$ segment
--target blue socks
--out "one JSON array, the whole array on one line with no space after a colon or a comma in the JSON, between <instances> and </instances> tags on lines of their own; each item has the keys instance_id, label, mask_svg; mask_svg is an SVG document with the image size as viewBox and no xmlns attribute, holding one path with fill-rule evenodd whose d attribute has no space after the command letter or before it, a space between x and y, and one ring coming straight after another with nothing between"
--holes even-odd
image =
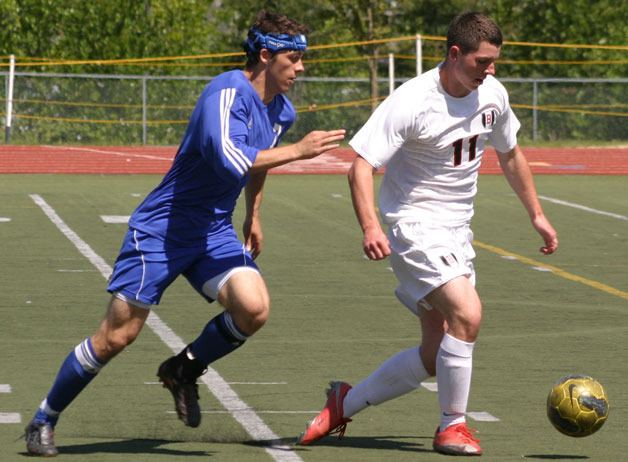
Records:
<instances>
[{"instance_id":1,"label":"blue socks","mask_svg":"<svg viewBox=\"0 0 628 462\"><path fill-rule=\"evenodd\" d=\"M235 324L231 316L228 312L224 312L212 319L205 327L199 337L188 346L189 351L203 368L215 361L230 353L239 347L247 340L248 336L241 331Z\"/></svg>"},{"instance_id":2,"label":"blue socks","mask_svg":"<svg viewBox=\"0 0 628 462\"><path fill-rule=\"evenodd\" d=\"M106 363L96 357L91 344L91 338L87 338L81 343L66 357L46 398L41 404L34 417L34 423L48 423L54 427L61 413L79 394L91 381ZM230 314L225 311L211 320L205 327L199 337L184 350L193 357L202 368L230 353L242 345L248 338L235 324Z\"/></svg>"},{"instance_id":3,"label":"blue socks","mask_svg":"<svg viewBox=\"0 0 628 462\"><path fill-rule=\"evenodd\" d=\"M57 422L59 415L78 395L96 375L106 363L98 359L94 353L91 343L92 339L88 338L74 348L67 357L61 366L54 383L46 398L41 404L33 419L37 423L48 423L54 427Z\"/></svg>"}]
</instances>

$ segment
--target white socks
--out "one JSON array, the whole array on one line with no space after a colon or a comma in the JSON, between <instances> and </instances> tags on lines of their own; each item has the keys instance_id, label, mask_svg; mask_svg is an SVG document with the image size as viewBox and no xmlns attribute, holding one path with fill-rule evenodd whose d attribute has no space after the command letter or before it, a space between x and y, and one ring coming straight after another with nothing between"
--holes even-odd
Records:
<instances>
[{"instance_id":1,"label":"white socks","mask_svg":"<svg viewBox=\"0 0 628 462\"><path fill-rule=\"evenodd\" d=\"M424 367L416 346L391 357L369 376L350 390L345 397L343 404L343 417L348 418L370 405L376 405L405 394L419 387L422 381L430 377ZM441 410L440 431L445 430L448 426L464 422L466 413L472 373L472 355L475 344L457 339L449 334L445 334L436 357L436 367L439 403Z\"/></svg>"},{"instance_id":2,"label":"white socks","mask_svg":"<svg viewBox=\"0 0 628 462\"><path fill-rule=\"evenodd\" d=\"M474 344L457 339L445 333L436 358L436 367L439 401L441 412L440 432L451 425L464 422L466 413L472 373L472 356Z\"/></svg>"},{"instance_id":3,"label":"white socks","mask_svg":"<svg viewBox=\"0 0 628 462\"><path fill-rule=\"evenodd\" d=\"M414 347L396 354L387 360L376 370L364 380L351 389L345 397L343 404L343 416L348 418L370 405L376 405L405 394L419 387L421 382L430 376L425 369L419 354L419 348Z\"/></svg>"}]
</instances>

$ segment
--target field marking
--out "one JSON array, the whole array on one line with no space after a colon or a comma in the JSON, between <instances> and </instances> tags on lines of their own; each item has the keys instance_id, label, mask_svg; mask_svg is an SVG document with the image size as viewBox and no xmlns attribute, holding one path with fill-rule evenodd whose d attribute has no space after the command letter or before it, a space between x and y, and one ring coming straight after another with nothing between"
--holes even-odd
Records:
<instances>
[{"instance_id":1,"label":"field marking","mask_svg":"<svg viewBox=\"0 0 628 462\"><path fill-rule=\"evenodd\" d=\"M66 273L79 273L94 272L94 270L90 270L74 269L57 269L57 272Z\"/></svg>"},{"instance_id":2,"label":"field marking","mask_svg":"<svg viewBox=\"0 0 628 462\"><path fill-rule=\"evenodd\" d=\"M11 218L7 217L0 217L0 222L4 223L12 221L11 220Z\"/></svg>"},{"instance_id":3,"label":"field marking","mask_svg":"<svg viewBox=\"0 0 628 462\"><path fill-rule=\"evenodd\" d=\"M287 382L227 382L228 385L287 385ZM146 385L162 385L162 382L156 381L147 381L143 382Z\"/></svg>"},{"instance_id":4,"label":"field marking","mask_svg":"<svg viewBox=\"0 0 628 462\"><path fill-rule=\"evenodd\" d=\"M483 412L467 412L466 415L476 421L489 422L498 422L501 420L487 412L481 411Z\"/></svg>"},{"instance_id":5,"label":"field marking","mask_svg":"<svg viewBox=\"0 0 628 462\"><path fill-rule=\"evenodd\" d=\"M254 440L261 441L268 441L270 445L263 449L275 460L280 461L303 461L289 445L282 444L280 439L245 402L241 399L218 373L209 366L207 372L200 378L209 390ZM112 272L110 265L101 257L66 224L51 206L40 196L36 194L30 194L31 199L38 205L51 221L70 241L99 271L104 278L108 279ZM145 322L175 354L182 350L186 345L182 339L152 311Z\"/></svg>"},{"instance_id":6,"label":"field marking","mask_svg":"<svg viewBox=\"0 0 628 462\"><path fill-rule=\"evenodd\" d=\"M549 202L574 208L582 210L588 212L600 215L606 216L625 221L628 221L628 216L621 215L592 208L583 205L549 197L547 196L539 195L538 197Z\"/></svg>"},{"instance_id":7,"label":"field marking","mask_svg":"<svg viewBox=\"0 0 628 462\"><path fill-rule=\"evenodd\" d=\"M476 421L489 422L499 422L500 419L485 411L468 411L465 415ZM438 392L438 386L437 382L421 382L421 386L426 389L432 392Z\"/></svg>"},{"instance_id":8,"label":"field marking","mask_svg":"<svg viewBox=\"0 0 628 462\"><path fill-rule=\"evenodd\" d=\"M8 413L0 412L0 424L12 424L21 423L21 414L17 413Z\"/></svg>"},{"instance_id":9,"label":"field marking","mask_svg":"<svg viewBox=\"0 0 628 462\"><path fill-rule=\"evenodd\" d=\"M145 159L167 161L171 162L173 159L173 157L165 157L143 154L139 154L129 153L114 151L110 151L99 149L88 148L78 147L64 146L63 149L70 151L88 152L131 158L141 158ZM42 146L45 148L57 148L59 147L53 146Z\"/></svg>"},{"instance_id":10,"label":"field marking","mask_svg":"<svg viewBox=\"0 0 628 462\"><path fill-rule=\"evenodd\" d=\"M438 391L438 387L437 382L421 382L421 386L432 392L436 392Z\"/></svg>"},{"instance_id":11,"label":"field marking","mask_svg":"<svg viewBox=\"0 0 628 462\"><path fill-rule=\"evenodd\" d=\"M11 393L12 391L11 385L9 384L0 384L0 393Z\"/></svg>"},{"instance_id":12,"label":"field marking","mask_svg":"<svg viewBox=\"0 0 628 462\"><path fill-rule=\"evenodd\" d=\"M611 295L628 300L628 292L623 291L603 283L576 275L563 270L555 266L546 264L536 260L520 255L514 253L498 247L475 240L474 239L473 245L510 259L513 259L536 268L537 270L550 271L556 275L568 280L580 283Z\"/></svg>"},{"instance_id":13,"label":"field marking","mask_svg":"<svg viewBox=\"0 0 628 462\"><path fill-rule=\"evenodd\" d=\"M103 222L110 224L125 224L129 222L130 216L126 215L101 215L100 217Z\"/></svg>"},{"instance_id":14,"label":"field marking","mask_svg":"<svg viewBox=\"0 0 628 462\"><path fill-rule=\"evenodd\" d=\"M302 411L290 410L254 410L258 414L311 414L316 415L320 413L320 410L314 410L310 411L306 410ZM227 414L231 412L227 410L202 410L200 414ZM165 412L168 414L176 414L176 411L169 410ZM248 408L243 410L248 410L252 411L253 409Z\"/></svg>"},{"instance_id":15,"label":"field marking","mask_svg":"<svg viewBox=\"0 0 628 462\"><path fill-rule=\"evenodd\" d=\"M289 383L287 382L228 382L228 384L233 385L286 385Z\"/></svg>"}]
</instances>

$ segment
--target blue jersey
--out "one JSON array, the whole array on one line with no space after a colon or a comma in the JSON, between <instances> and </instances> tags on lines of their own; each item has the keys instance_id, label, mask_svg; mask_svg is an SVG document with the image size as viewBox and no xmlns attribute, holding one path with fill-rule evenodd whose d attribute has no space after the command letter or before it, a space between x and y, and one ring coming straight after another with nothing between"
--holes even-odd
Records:
<instances>
[{"instance_id":1,"label":"blue jersey","mask_svg":"<svg viewBox=\"0 0 628 462\"><path fill-rule=\"evenodd\" d=\"M200 96L172 166L161 182L138 207L130 218L129 226L150 235L178 245L204 245L215 229L212 225L217 221L230 220L236 201L248 179L248 172L254 162L259 151L274 147L295 120L295 110L287 97L282 94L278 95L266 106L241 70L235 70L224 73L213 79Z\"/></svg>"}]
</instances>

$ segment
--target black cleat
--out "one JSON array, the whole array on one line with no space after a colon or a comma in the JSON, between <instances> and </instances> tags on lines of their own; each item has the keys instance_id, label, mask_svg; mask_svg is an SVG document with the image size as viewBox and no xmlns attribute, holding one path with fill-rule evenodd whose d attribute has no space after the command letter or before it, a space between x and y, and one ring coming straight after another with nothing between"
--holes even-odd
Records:
<instances>
[{"instance_id":1,"label":"black cleat","mask_svg":"<svg viewBox=\"0 0 628 462\"><path fill-rule=\"evenodd\" d=\"M35 421L31 421L25 429L25 435L27 451L29 455L37 456L52 457L56 456L58 452L54 442L54 431L52 426L48 423L36 423Z\"/></svg>"},{"instance_id":2,"label":"black cleat","mask_svg":"<svg viewBox=\"0 0 628 462\"><path fill-rule=\"evenodd\" d=\"M190 361L188 358L184 357L185 349L183 353L168 359L160 365L157 374L159 380L163 383L163 387L168 389L171 393L174 399L176 412L179 418L186 426L193 427L199 427L201 418L200 408L198 402L199 398L198 389L196 378L202 374L202 370L190 375L184 374L184 362Z\"/></svg>"}]
</instances>

